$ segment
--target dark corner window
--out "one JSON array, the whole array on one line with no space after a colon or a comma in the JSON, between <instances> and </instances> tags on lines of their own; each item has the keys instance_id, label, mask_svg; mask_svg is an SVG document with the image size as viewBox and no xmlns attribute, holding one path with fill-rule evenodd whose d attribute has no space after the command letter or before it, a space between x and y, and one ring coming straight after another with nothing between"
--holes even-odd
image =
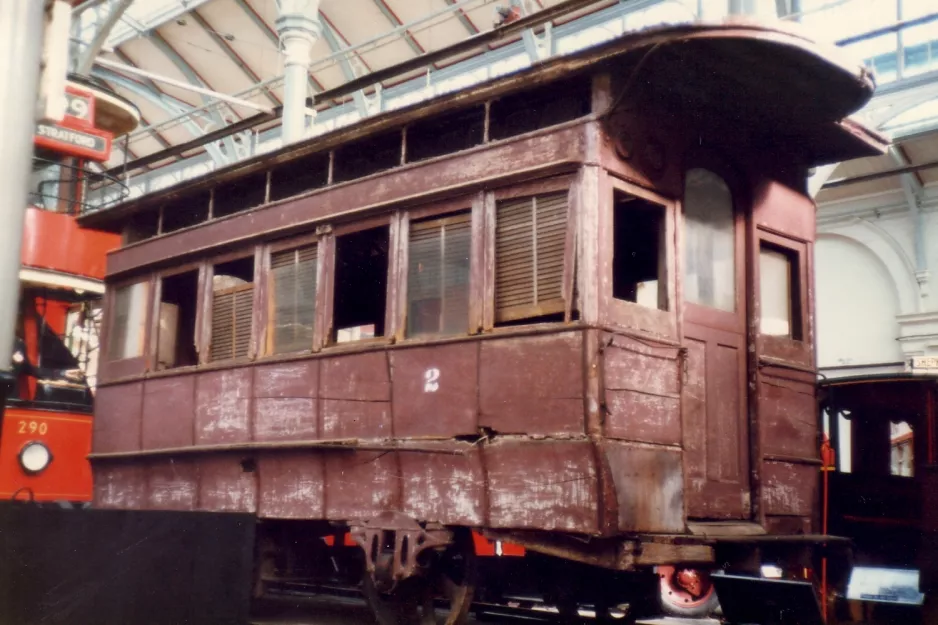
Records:
<instances>
[{"instance_id":1,"label":"dark corner window","mask_svg":"<svg viewBox=\"0 0 938 625\"><path fill-rule=\"evenodd\" d=\"M159 211L155 210L151 210L137 213L132 216L125 227L124 232L124 240L125 244L131 244L152 238L158 234L159 226Z\"/></svg>"},{"instance_id":2,"label":"dark corner window","mask_svg":"<svg viewBox=\"0 0 938 625\"><path fill-rule=\"evenodd\" d=\"M219 218L234 214L263 204L266 198L267 172L260 172L223 183L215 188L212 203L212 218Z\"/></svg>"},{"instance_id":3,"label":"dark corner window","mask_svg":"<svg viewBox=\"0 0 938 625\"><path fill-rule=\"evenodd\" d=\"M212 287L213 294L212 305L212 324L210 358L214 361L246 357L249 352L252 324L254 262L252 256L215 265L213 274Z\"/></svg>"},{"instance_id":4,"label":"dark corner window","mask_svg":"<svg viewBox=\"0 0 938 625\"><path fill-rule=\"evenodd\" d=\"M735 221L733 200L729 187L721 177L707 169L692 169L686 172L684 194L684 289L687 302L730 312L736 309L735 258Z\"/></svg>"},{"instance_id":5,"label":"dark corner window","mask_svg":"<svg viewBox=\"0 0 938 625\"><path fill-rule=\"evenodd\" d=\"M564 303L562 292L563 265L567 223L567 191L501 201L497 203L495 255L495 323L510 323L522 320L533 321L555 321L563 319Z\"/></svg>"},{"instance_id":6,"label":"dark corner window","mask_svg":"<svg viewBox=\"0 0 938 625\"><path fill-rule=\"evenodd\" d=\"M209 191L205 191L192 194L165 204L162 209L162 226L161 233L165 234L202 223L208 219L209 211L210 195Z\"/></svg>"},{"instance_id":7,"label":"dark corner window","mask_svg":"<svg viewBox=\"0 0 938 625\"><path fill-rule=\"evenodd\" d=\"M802 340L801 306L798 255L795 251L761 241L759 253L760 297L760 333L764 335L786 337L796 340Z\"/></svg>"},{"instance_id":8,"label":"dark corner window","mask_svg":"<svg viewBox=\"0 0 938 625\"><path fill-rule=\"evenodd\" d=\"M401 165L402 134L399 129L385 134L367 138L340 147L334 152L333 175L333 182L339 183L363 177Z\"/></svg>"},{"instance_id":9,"label":"dark corner window","mask_svg":"<svg viewBox=\"0 0 938 625\"><path fill-rule=\"evenodd\" d=\"M407 310L407 336L465 334L468 328L468 317L471 233L470 213L455 215L412 223L410 227L408 257Z\"/></svg>"},{"instance_id":10,"label":"dark corner window","mask_svg":"<svg viewBox=\"0 0 938 625\"><path fill-rule=\"evenodd\" d=\"M668 310L667 291L667 270L665 213L662 206L616 191L614 196L613 219L613 298L635 303L648 308L663 310Z\"/></svg>"},{"instance_id":11,"label":"dark corner window","mask_svg":"<svg viewBox=\"0 0 938 625\"><path fill-rule=\"evenodd\" d=\"M198 296L198 271L195 270L163 278L161 284L158 328L157 369L164 369L198 364L198 356L195 343L195 325Z\"/></svg>"},{"instance_id":12,"label":"dark corner window","mask_svg":"<svg viewBox=\"0 0 938 625\"><path fill-rule=\"evenodd\" d=\"M272 170L270 185L270 201L276 201L308 191L326 186L328 180L329 158L328 154L313 154L278 166Z\"/></svg>"},{"instance_id":13,"label":"dark corner window","mask_svg":"<svg viewBox=\"0 0 938 625\"><path fill-rule=\"evenodd\" d=\"M144 353L144 347L147 303L149 292L149 282L138 282L130 285L119 287L115 290L112 312L112 321L108 341L108 359L117 360L141 357Z\"/></svg>"},{"instance_id":14,"label":"dark corner window","mask_svg":"<svg viewBox=\"0 0 938 625\"><path fill-rule=\"evenodd\" d=\"M270 285L270 297L269 308L271 312L269 337L271 353L282 353L309 350L312 345L314 324L316 311L317 269L317 245L313 243L302 247L275 252L271 254L269 281Z\"/></svg>"},{"instance_id":15,"label":"dark corner window","mask_svg":"<svg viewBox=\"0 0 938 625\"><path fill-rule=\"evenodd\" d=\"M485 110L481 105L476 107L449 113L414 122L407 130L406 148L407 162L415 162L463 150L482 144L484 138Z\"/></svg>"},{"instance_id":16,"label":"dark corner window","mask_svg":"<svg viewBox=\"0 0 938 625\"><path fill-rule=\"evenodd\" d=\"M334 334L332 338L334 342L341 343L383 336L387 285L389 237L388 225L336 237L336 257L333 322Z\"/></svg>"},{"instance_id":17,"label":"dark corner window","mask_svg":"<svg viewBox=\"0 0 938 625\"><path fill-rule=\"evenodd\" d=\"M490 140L503 139L569 121L589 114L591 107L591 81L589 76L579 76L555 82L539 87L507 95L492 102L490 113Z\"/></svg>"}]
</instances>

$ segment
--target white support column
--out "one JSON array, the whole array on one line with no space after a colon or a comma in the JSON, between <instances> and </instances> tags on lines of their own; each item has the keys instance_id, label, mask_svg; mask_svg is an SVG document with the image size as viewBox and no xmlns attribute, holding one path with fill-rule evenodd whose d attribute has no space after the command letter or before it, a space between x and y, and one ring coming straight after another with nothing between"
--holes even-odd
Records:
<instances>
[{"instance_id":1,"label":"white support column","mask_svg":"<svg viewBox=\"0 0 938 625\"><path fill-rule=\"evenodd\" d=\"M305 136L307 86L312 46L321 33L321 26L318 12L320 0L278 0L279 13L275 25L280 38L281 52L284 57L284 98L282 120L282 141L284 145L301 139Z\"/></svg>"}]
</instances>

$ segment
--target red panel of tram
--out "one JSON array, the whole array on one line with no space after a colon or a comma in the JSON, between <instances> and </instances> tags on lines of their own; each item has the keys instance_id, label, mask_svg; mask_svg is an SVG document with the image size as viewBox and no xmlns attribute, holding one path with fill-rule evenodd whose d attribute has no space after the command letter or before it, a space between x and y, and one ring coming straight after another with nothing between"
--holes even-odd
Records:
<instances>
[{"instance_id":1,"label":"red panel of tram","mask_svg":"<svg viewBox=\"0 0 938 625\"><path fill-rule=\"evenodd\" d=\"M22 489L16 498L25 500L32 496L38 501L90 501L92 492L92 477L90 464L86 458L90 451L92 420L91 415L20 408L7 406L0 433L0 498L8 499Z\"/></svg>"},{"instance_id":2,"label":"red panel of tram","mask_svg":"<svg viewBox=\"0 0 938 625\"><path fill-rule=\"evenodd\" d=\"M47 269L63 273L97 279L104 279L107 253L120 245L120 236L115 234L79 228L73 216L30 207L26 211L21 258L24 267Z\"/></svg>"}]
</instances>

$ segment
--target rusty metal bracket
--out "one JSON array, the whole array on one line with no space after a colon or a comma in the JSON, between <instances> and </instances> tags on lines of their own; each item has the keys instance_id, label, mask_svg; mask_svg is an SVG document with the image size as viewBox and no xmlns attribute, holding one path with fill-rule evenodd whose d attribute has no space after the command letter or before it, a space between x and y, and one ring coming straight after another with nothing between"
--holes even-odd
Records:
<instances>
[{"instance_id":1,"label":"rusty metal bracket","mask_svg":"<svg viewBox=\"0 0 938 625\"><path fill-rule=\"evenodd\" d=\"M398 582L422 573L421 556L426 550L438 550L450 546L454 540L453 531L431 524L423 524L403 514L389 511L371 519L350 525L350 534L358 545L364 550L366 571L384 591L391 591Z\"/></svg>"}]
</instances>

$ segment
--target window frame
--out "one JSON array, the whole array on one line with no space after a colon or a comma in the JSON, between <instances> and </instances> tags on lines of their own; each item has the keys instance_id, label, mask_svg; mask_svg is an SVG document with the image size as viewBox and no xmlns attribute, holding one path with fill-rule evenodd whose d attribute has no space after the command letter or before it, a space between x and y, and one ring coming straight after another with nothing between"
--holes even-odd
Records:
<instances>
[{"instance_id":1,"label":"window frame","mask_svg":"<svg viewBox=\"0 0 938 625\"><path fill-rule=\"evenodd\" d=\"M211 261L199 261L182 264L153 274L154 290L151 311L151 318L148 322L149 335L147 349L149 369L153 371L171 371L175 372L191 370L202 363L204 348L201 340L203 315L202 308L205 283L204 276L206 263L211 265ZM158 369L159 329L160 304L162 303L162 288L164 279L192 271L196 271L198 275L198 280L196 296L196 316L193 340L194 339L197 357L197 364Z\"/></svg>"},{"instance_id":2,"label":"window frame","mask_svg":"<svg viewBox=\"0 0 938 625\"><path fill-rule=\"evenodd\" d=\"M599 245L600 299L601 305L600 322L604 325L642 331L669 338L676 339L678 335L677 312L679 306L676 284L677 259L676 218L678 203L659 194L625 181L607 172L607 183L602 193L598 227L600 240ZM665 257L665 276L667 304L667 310L655 309L613 297L614 222L615 198L617 191L656 205L664 212L663 222L665 230L663 237Z\"/></svg>"},{"instance_id":3,"label":"window frame","mask_svg":"<svg viewBox=\"0 0 938 625\"><path fill-rule=\"evenodd\" d=\"M104 313L108 322L104 325L102 340L102 357L99 362L99 378L101 382L142 374L147 370L151 359L149 347L152 333L152 312L156 287L156 275L148 273L116 281L107 285L105 294ZM126 358L110 358L111 341L113 340L116 320L115 311L117 290L136 284L144 284L148 287L144 308L142 348L138 356Z\"/></svg>"},{"instance_id":4,"label":"window frame","mask_svg":"<svg viewBox=\"0 0 938 625\"><path fill-rule=\"evenodd\" d=\"M324 264L324 235L318 232L313 232L298 236L275 241L263 247L263 254L262 302L260 314L260 322L262 337L258 339L263 348L258 350L258 357L283 357L319 351L322 344L320 317L321 319L322 288ZM274 352L274 317L272 313L273 302L272 257L278 253L315 245L316 249L316 284L314 296L314 313L312 339L307 349L299 351L278 352Z\"/></svg>"},{"instance_id":5,"label":"window frame","mask_svg":"<svg viewBox=\"0 0 938 625\"><path fill-rule=\"evenodd\" d=\"M758 344L758 353L763 357L797 363L806 367L813 367L812 329L808 313L810 309L809 302L812 287L808 271L810 247L807 242L790 236L780 234L760 225L756 229L751 257L753 290L752 301L753 308L758 314L752 323ZM796 266L792 272L793 285L791 290L797 301L792 301L792 335L797 324L799 339L786 336L767 335L761 333L761 290L760 255L764 242L770 248L784 252Z\"/></svg>"},{"instance_id":6,"label":"window frame","mask_svg":"<svg viewBox=\"0 0 938 625\"><path fill-rule=\"evenodd\" d=\"M202 331L199 354L199 365L218 365L224 363L241 363L254 360L257 354L257 342L260 328L264 327L266 319L261 317L264 313L263 298L266 288L263 275L266 257L263 253L265 246L258 245L205 259L202 273L205 277L203 284L200 305L201 319L196 323ZM253 257L252 294L252 316L248 352L245 356L214 360L211 355L214 330L213 315L215 292L213 286L216 266L221 264ZM224 289L223 292L227 292L235 289Z\"/></svg>"}]
</instances>

